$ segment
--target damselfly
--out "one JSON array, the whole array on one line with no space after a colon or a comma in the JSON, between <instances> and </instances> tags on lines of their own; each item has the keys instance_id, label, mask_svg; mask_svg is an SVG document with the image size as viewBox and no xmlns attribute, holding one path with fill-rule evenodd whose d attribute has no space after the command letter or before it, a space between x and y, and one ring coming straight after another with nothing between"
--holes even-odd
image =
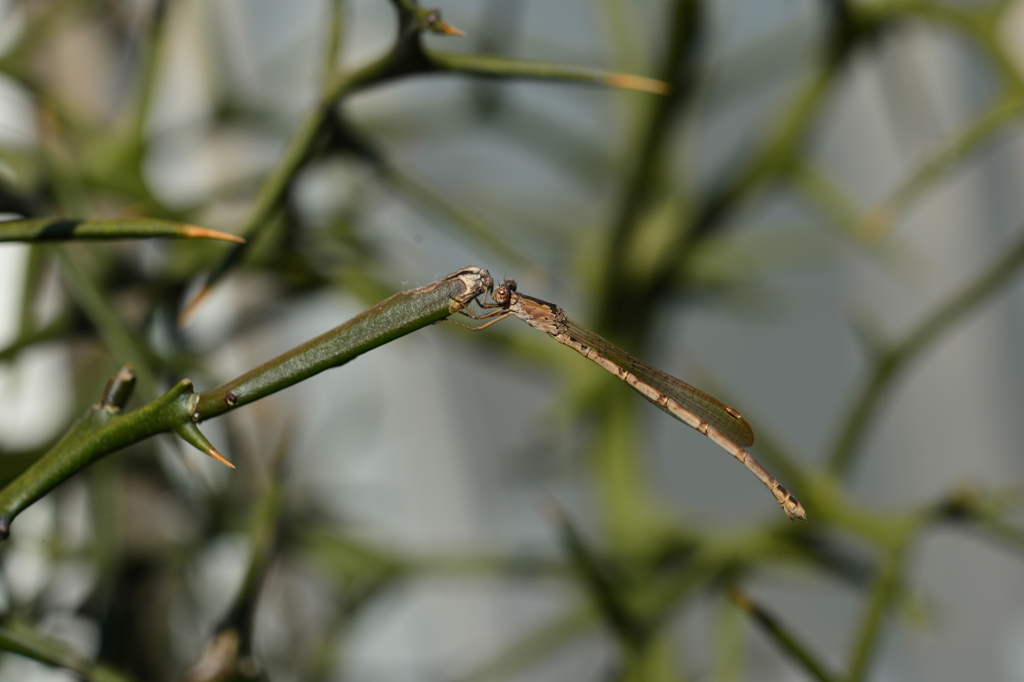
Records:
<instances>
[{"instance_id":1,"label":"damselfly","mask_svg":"<svg viewBox=\"0 0 1024 682\"><path fill-rule=\"evenodd\" d=\"M483 325L467 328L481 330L511 315L548 334L559 342L571 348L622 380L659 408L705 435L746 466L773 494L789 518L806 520L806 512L797 499L790 493L742 447L751 445L754 439L751 427L737 411L714 398L638 359L591 331L570 320L558 305L518 293L515 280L507 279L491 295L493 303L481 303L482 308L496 309L480 316L464 310L460 312L475 319L491 319Z\"/></svg>"}]
</instances>

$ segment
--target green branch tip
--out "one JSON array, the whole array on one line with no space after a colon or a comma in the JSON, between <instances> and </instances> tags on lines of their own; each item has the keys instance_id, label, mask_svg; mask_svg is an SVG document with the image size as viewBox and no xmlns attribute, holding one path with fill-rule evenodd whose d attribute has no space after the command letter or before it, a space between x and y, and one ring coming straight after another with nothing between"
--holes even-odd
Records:
<instances>
[{"instance_id":1,"label":"green branch tip","mask_svg":"<svg viewBox=\"0 0 1024 682\"><path fill-rule=\"evenodd\" d=\"M214 281L209 281L193 297L185 306L179 314L176 321L179 328L184 328L191 324L202 305L206 300L214 287Z\"/></svg>"},{"instance_id":2,"label":"green branch tip","mask_svg":"<svg viewBox=\"0 0 1024 682\"><path fill-rule=\"evenodd\" d=\"M189 224L155 218L75 219L50 217L46 218L25 219L0 222L0 242L14 241L37 242L165 238L208 239L240 243L246 242L243 238L228 233Z\"/></svg>"},{"instance_id":3,"label":"green branch tip","mask_svg":"<svg viewBox=\"0 0 1024 682\"><path fill-rule=\"evenodd\" d=\"M208 641L201 656L185 673L182 678L183 682L204 682L212 680L223 680L230 679L238 669L242 637L235 628L226 628L215 635L212 639Z\"/></svg>"},{"instance_id":4,"label":"green branch tip","mask_svg":"<svg viewBox=\"0 0 1024 682\"><path fill-rule=\"evenodd\" d=\"M427 29L436 34L459 37L463 37L467 34L460 29L442 20L438 11L431 11L427 16Z\"/></svg>"},{"instance_id":5,"label":"green branch tip","mask_svg":"<svg viewBox=\"0 0 1024 682\"><path fill-rule=\"evenodd\" d=\"M467 34L460 29L446 22L440 22L437 27L433 28L434 32L444 35L463 37Z\"/></svg>"},{"instance_id":6,"label":"green branch tip","mask_svg":"<svg viewBox=\"0 0 1024 682\"><path fill-rule=\"evenodd\" d=\"M135 371L130 363L126 363L108 382L99 401L99 406L106 409L123 410L129 399L135 386L137 378Z\"/></svg>"},{"instance_id":7,"label":"green branch tip","mask_svg":"<svg viewBox=\"0 0 1024 682\"><path fill-rule=\"evenodd\" d=\"M856 225L856 233L868 244L878 244L894 230L897 217L894 207L887 203L883 202L868 210Z\"/></svg>"},{"instance_id":8,"label":"green branch tip","mask_svg":"<svg viewBox=\"0 0 1024 682\"><path fill-rule=\"evenodd\" d=\"M649 93L661 95L666 95L671 92L671 88L670 84L659 80L646 77L623 73L610 73L605 75L604 80L608 85L615 88Z\"/></svg>"},{"instance_id":9,"label":"green branch tip","mask_svg":"<svg viewBox=\"0 0 1024 682\"><path fill-rule=\"evenodd\" d=\"M425 50L425 54L435 70L497 78L520 78L544 80L594 83L617 88L664 95L670 92L670 85L665 82L637 75L607 71L589 67L488 55L455 53L431 50Z\"/></svg>"},{"instance_id":10,"label":"green branch tip","mask_svg":"<svg viewBox=\"0 0 1024 682\"><path fill-rule=\"evenodd\" d=\"M414 31L429 31L436 34L463 37L465 33L442 19L440 9L425 9L417 7L416 3L398 4L400 24L405 29L403 33L407 33L410 29Z\"/></svg>"},{"instance_id":11,"label":"green branch tip","mask_svg":"<svg viewBox=\"0 0 1024 682\"><path fill-rule=\"evenodd\" d=\"M246 243L246 239L240 236L221 231L190 225L182 225L182 230L183 236L192 239L208 239L226 241L241 244Z\"/></svg>"},{"instance_id":12,"label":"green branch tip","mask_svg":"<svg viewBox=\"0 0 1024 682\"><path fill-rule=\"evenodd\" d=\"M193 422L187 422L175 425L174 430L177 435L194 447L215 460L233 469L237 468L232 463L220 454L204 436Z\"/></svg>"}]
</instances>

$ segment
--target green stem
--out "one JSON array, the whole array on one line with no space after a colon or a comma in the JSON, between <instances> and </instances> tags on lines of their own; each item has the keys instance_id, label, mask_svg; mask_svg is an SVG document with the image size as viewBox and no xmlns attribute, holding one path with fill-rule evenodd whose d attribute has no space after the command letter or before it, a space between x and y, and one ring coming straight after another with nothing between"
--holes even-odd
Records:
<instances>
[{"instance_id":1,"label":"green stem","mask_svg":"<svg viewBox=\"0 0 1024 682\"><path fill-rule=\"evenodd\" d=\"M699 55L699 40L702 30L702 7L700 2L676 2L670 25L669 44L660 71L660 77L674 87L670 95L655 102L639 141L639 150L632 165L615 216L604 269L603 290L599 306L598 331L610 333L625 326L618 326L621 315L616 309L617 305L627 303L623 299L629 289L625 258L644 211L652 202L652 188L659 185L664 168L662 162L668 148L666 140L672 130L673 119L689 102L696 80L695 68Z\"/></svg>"},{"instance_id":2,"label":"green stem","mask_svg":"<svg viewBox=\"0 0 1024 682\"><path fill-rule=\"evenodd\" d=\"M860 631L854 645L848 678L849 682L859 682L865 679L870 665L874 657L884 624L884 616L889 609L894 595L899 587L906 547L904 542L892 549L881 567L866 607Z\"/></svg>"},{"instance_id":3,"label":"green stem","mask_svg":"<svg viewBox=\"0 0 1024 682\"><path fill-rule=\"evenodd\" d=\"M606 624L619 641L626 657L641 657L651 634L646 624L636 617L629 606L623 586L613 579L603 562L587 544L560 507L552 501L551 508L561 531L562 544L574 563L582 584L586 587L595 605Z\"/></svg>"},{"instance_id":4,"label":"green stem","mask_svg":"<svg viewBox=\"0 0 1024 682\"><path fill-rule=\"evenodd\" d=\"M425 49L423 53L427 61L426 70L454 72L482 77L509 79L539 79L543 80L592 83L625 89L664 95L670 92L669 84L660 80L629 74L608 71L601 69L548 62L507 58L489 55L453 53Z\"/></svg>"},{"instance_id":5,"label":"green stem","mask_svg":"<svg viewBox=\"0 0 1024 682\"><path fill-rule=\"evenodd\" d=\"M173 221L152 218L132 219L76 219L49 217L6 221L0 222L0 242L26 241L31 242L136 239L168 237L187 238L207 238L238 242L244 241L230 234Z\"/></svg>"},{"instance_id":6,"label":"green stem","mask_svg":"<svg viewBox=\"0 0 1024 682\"><path fill-rule=\"evenodd\" d=\"M426 10L407 0L394 0L399 14L397 38L388 53L350 73L338 74L329 69L318 105L306 116L293 136L282 160L262 185L240 233L251 242L283 200L292 180L303 163L313 154L316 142L324 136L332 124L336 109L347 96L361 89L400 77L433 72L456 72L480 76L508 78L529 78L593 82L615 87L663 94L668 90L665 83L648 78L581 67L479 55L466 55L424 50L421 38L422 32L429 31L440 34L457 35L461 33L441 20L437 10ZM207 279L203 292L207 291L229 271L246 251L248 245L240 244L232 249ZM202 299L202 294L188 304L185 315Z\"/></svg>"},{"instance_id":7,"label":"green stem","mask_svg":"<svg viewBox=\"0 0 1024 682\"><path fill-rule=\"evenodd\" d=\"M823 665L807 649L774 615L757 604L746 594L731 586L727 591L729 597L737 607L751 616L780 647L802 666L809 675L820 682L832 682L837 679L825 669Z\"/></svg>"},{"instance_id":8,"label":"green stem","mask_svg":"<svg viewBox=\"0 0 1024 682\"><path fill-rule=\"evenodd\" d=\"M195 413L196 420L212 418L239 406L247 404L333 367L339 366L359 355L417 329L441 320L467 305L475 298L490 290L492 281L487 271L472 267L468 267L430 285L394 295L338 327L287 352L227 383L200 394Z\"/></svg>"},{"instance_id":9,"label":"green stem","mask_svg":"<svg viewBox=\"0 0 1024 682\"><path fill-rule=\"evenodd\" d=\"M912 361L929 345L1005 283L1024 264L1024 237L1000 260L922 323L902 341L880 355L873 371L851 411L832 451L829 467L832 472L838 474L847 472L853 462L855 453L863 440L868 425L895 381Z\"/></svg>"},{"instance_id":10,"label":"green stem","mask_svg":"<svg viewBox=\"0 0 1024 682\"><path fill-rule=\"evenodd\" d=\"M885 223L882 227L888 228L895 224L897 215L927 190L933 188L940 177L952 169L963 169L969 154L978 152L984 143L988 142L1011 123L1018 121L1024 108L1024 93L1017 89L1010 89L986 111L946 141L941 149L920 165L889 196L880 206Z\"/></svg>"},{"instance_id":11,"label":"green stem","mask_svg":"<svg viewBox=\"0 0 1024 682\"><path fill-rule=\"evenodd\" d=\"M125 674L83 658L63 644L46 638L21 624L0 627L0 649L21 655L47 665L65 668L74 672L87 682L127 682L131 679Z\"/></svg>"},{"instance_id":12,"label":"green stem","mask_svg":"<svg viewBox=\"0 0 1024 682\"><path fill-rule=\"evenodd\" d=\"M66 281L69 291L94 327L111 355L132 364L139 378L140 393L147 399L152 399L158 394L155 363L153 355L134 331L127 326L122 318L113 308L107 295L85 270L80 262L63 247L56 247L55 250L61 265L61 272Z\"/></svg>"},{"instance_id":13,"label":"green stem","mask_svg":"<svg viewBox=\"0 0 1024 682\"><path fill-rule=\"evenodd\" d=\"M193 393L191 383L186 378L165 395L134 412L122 414L116 405L109 406L93 405L71 428L57 444L10 484L0 491L0 539L8 538L11 523L18 514L79 470L106 455L157 434L172 430L176 424L190 418Z\"/></svg>"},{"instance_id":14,"label":"green stem","mask_svg":"<svg viewBox=\"0 0 1024 682\"><path fill-rule=\"evenodd\" d=\"M195 394L189 379L184 379L168 393L134 412L122 415L119 402L128 398L124 380L112 382L100 403L91 407L57 444L14 481L0 491L0 540L7 537L13 520L20 512L79 470L106 455L155 435L172 431L211 456L220 457L198 430L196 422L212 417L299 382L328 368L340 365L365 352L456 312L490 290L493 283L487 271L474 267L468 267L430 285L394 295L332 331L308 342L229 383L199 395Z\"/></svg>"}]
</instances>

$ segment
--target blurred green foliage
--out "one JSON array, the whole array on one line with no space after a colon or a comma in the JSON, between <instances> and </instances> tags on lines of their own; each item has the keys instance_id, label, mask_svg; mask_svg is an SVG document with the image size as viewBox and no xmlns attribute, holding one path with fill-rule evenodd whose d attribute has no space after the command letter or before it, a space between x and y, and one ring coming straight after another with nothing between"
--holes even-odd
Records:
<instances>
[{"instance_id":1,"label":"blurred green foliage","mask_svg":"<svg viewBox=\"0 0 1024 682\"><path fill-rule=\"evenodd\" d=\"M220 374L208 365L213 351L274 325L282 309L337 289L374 304L417 270L369 217L390 201L429 217L454 243L421 271L447 273L473 253L538 278L563 265L583 284L595 329L639 355L654 345L658 324L679 301L748 302L758 271L814 257L777 234L757 248L729 239L763 191L784 185L845 240L882 261L901 254L879 248L907 212L1024 114L1024 80L1003 32L1015 2L819 1L806 13L815 27L815 60L786 71L783 102L709 179L685 166L702 100L716 80L708 58L719 1L680 0L658 4L648 22L630 2L607 0L596 8L606 31L588 47L617 70L508 57L518 41L544 53L523 34L519 4L490 0L465 52L440 52L433 36L457 33L435 10L404 0L366 2L390 12L381 33L380 57L343 59L347 43L367 30L344 0L319 3L319 73L304 75L312 98L283 93L262 100L232 80L228 44L240 34L204 3L34 0L5 6L0 74L28 109L29 129L2 136L0 211L29 218L154 219L207 226L246 237L244 246L192 242L31 244L23 274L19 332L0 354L6 364L43 345L61 344L72 357L73 415L96 400L106 379L130 359L143 377L144 401L186 376L197 381ZM174 476L153 442L134 446L137 456L107 458L52 495L51 520L28 521L3 549L8 601L0 648L96 680L149 680L184 679L332 679L344 668L346 639L374 603L401 598L404 586L417 579L510 580L572 587L575 604L461 671L466 681L523 676L579 639L603 631L609 661L600 680L750 679L742 660L750 637L740 618L746 617L799 677L822 680L870 680L890 615L913 619L922 607L906 568L925 531L953 522L1020 552L1024 533L1012 520L1021 502L1018 491L962 488L900 510L883 512L851 491L852 472L887 398L914 361L987 301L1021 268L1024 236L892 344L861 329L868 364L826 454L805 459L760 431L758 456L803 501L811 521L789 524L765 495L770 520L726 531L677 521L656 497L636 451L639 400L542 338L481 334L489 353L570 378L563 421L589 418L588 462L594 514L585 524L552 504L560 551L554 558L489 552L408 554L331 524L317 504L288 496L290 433L260 432L256 440L273 455L248 454L226 484ZM898 36L914 31L950 33L982 63L991 92L984 106L886 189L886 198L868 207L812 154L829 109L852 71ZM534 154L599 196L574 217L578 230L562 228L566 212L554 201L472 182L475 126L504 137L512 154ZM861 603L845 646L823 652L787 614L760 603L744 585L764 574L797 583L813 578L845 585ZM213 632L192 632L189 651L181 650L182 602L201 610L189 568L230 537L244 537L247 565ZM187 60L203 60L215 113L203 143L181 150L165 148L160 93ZM296 574L325 609L328 626L309 633L300 614L277 624L266 652L254 640L259 600L274 569ZM620 99L619 124L599 137L560 122L514 88L523 79L550 81L546 88L594 88L570 103L582 120L599 97ZM228 154L235 133L253 158L205 179L201 192L160 187L159 155ZM698 674L672 644L672 618L709 597L718 614L708 627L713 671ZM229 284L238 280L237 316L213 340L200 343L175 326L179 314ZM467 156L464 176L444 179L416 169L402 151L441 137L441 146ZM351 102L397 86L409 86L415 111L364 111ZM92 627L94 648L83 655L49 626L67 613ZM771 53L783 39L744 56L735 101L743 100L743 80L772 77ZM313 176L340 170L346 181L315 211L300 196ZM0 481L8 482L46 451L48 442L2 452ZM471 95L440 114L431 109L450 82L473 82ZM64 578L88 584L77 598L57 604L46 596ZM17 587L36 564L62 568L37 587ZM221 435L239 453L252 441L227 419ZM250 68L289 69L291 45L278 62ZM447 679L446 672L422 671L419 679ZM69 508L82 528L66 528Z\"/></svg>"}]
</instances>

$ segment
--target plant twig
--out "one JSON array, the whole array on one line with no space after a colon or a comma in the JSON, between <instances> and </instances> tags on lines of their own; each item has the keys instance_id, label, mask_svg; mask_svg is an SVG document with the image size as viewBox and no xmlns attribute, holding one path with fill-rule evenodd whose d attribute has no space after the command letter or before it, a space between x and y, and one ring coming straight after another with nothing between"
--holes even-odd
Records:
<instances>
[{"instance_id":1,"label":"plant twig","mask_svg":"<svg viewBox=\"0 0 1024 682\"><path fill-rule=\"evenodd\" d=\"M250 242L264 228L285 197L288 187L299 169L311 156L317 143L330 129L335 110L348 95L368 87L405 76L432 73L454 72L491 77L587 81L614 87L654 92L666 92L665 84L648 78L581 67L479 55L452 54L424 49L422 33L428 31L444 35L462 35L461 31L444 22L437 10L423 9L411 0L393 0L398 12L398 28L396 41L387 53L352 72L344 74L328 73L318 105L308 113L293 136L281 161L262 185L240 231ZM201 291L186 306L181 315L182 321L187 321L212 288L241 258L248 246L240 245L231 250L211 273Z\"/></svg>"},{"instance_id":2,"label":"plant twig","mask_svg":"<svg viewBox=\"0 0 1024 682\"><path fill-rule=\"evenodd\" d=\"M850 682L859 682L865 679L877 649L884 625L884 617L889 610L899 588L906 548L906 543L910 540L905 540L898 545L889 550L878 572L875 583L866 603L861 626L853 646L847 679Z\"/></svg>"},{"instance_id":3,"label":"plant twig","mask_svg":"<svg viewBox=\"0 0 1024 682\"><path fill-rule=\"evenodd\" d=\"M493 283L487 271L468 266L432 284L395 295L330 332L308 342L229 383L201 394L194 393L190 380L184 379L163 396L135 411L123 414L117 400L108 395L127 397L123 380L111 384L105 397L87 411L54 447L14 481L0 491L0 540L8 536L13 519L23 510L83 467L106 455L160 433L173 432L208 455L230 466L196 427L198 423L297 383L328 368L338 366L367 351L446 317L469 305L476 297L488 292Z\"/></svg>"},{"instance_id":4,"label":"plant twig","mask_svg":"<svg viewBox=\"0 0 1024 682\"><path fill-rule=\"evenodd\" d=\"M35 242L93 240L141 239L167 237L198 239L210 239L244 243L244 239L228 233L172 221L152 218L103 219L38 218L0 222L0 242L12 241Z\"/></svg>"},{"instance_id":5,"label":"plant twig","mask_svg":"<svg viewBox=\"0 0 1024 682\"><path fill-rule=\"evenodd\" d=\"M435 283L395 295L353 318L344 324L281 355L227 383L199 394L194 414L197 420L208 419L266 396L333 367L337 367L365 352L424 326L434 323L469 305L475 298L489 291L493 283L487 271L474 267L467 267Z\"/></svg>"},{"instance_id":6,"label":"plant twig","mask_svg":"<svg viewBox=\"0 0 1024 682\"><path fill-rule=\"evenodd\" d=\"M848 472L869 425L881 403L902 373L920 353L1007 282L1024 263L1024 236L1005 255L984 273L966 286L911 332L900 342L880 353L873 370L854 403L834 445L829 460L829 468L835 475Z\"/></svg>"},{"instance_id":7,"label":"plant twig","mask_svg":"<svg viewBox=\"0 0 1024 682\"><path fill-rule=\"evenodd\" d=\"M839 679L827 671L823 665L775 616L755 602L751 597L734 586L730 586L725 593L735 606L750 615L781 648L795 660L814 678L822 682L832 682Z\"/></svg>"},{"instance_id":8,"label":"plant twig","mask_svg":"<svg viewBox=\"0 0 1024 682\"><path fill-rule=\"evenodd\" d=\"M0 649L21 655L51 666L66 668L80 676L86 682L130 682L131 678L127 675L108 666L90 661L82 657L64 644L47 638L32 630L26 625L19 623L0 626Z\"/></svg>"}]
</instances>

